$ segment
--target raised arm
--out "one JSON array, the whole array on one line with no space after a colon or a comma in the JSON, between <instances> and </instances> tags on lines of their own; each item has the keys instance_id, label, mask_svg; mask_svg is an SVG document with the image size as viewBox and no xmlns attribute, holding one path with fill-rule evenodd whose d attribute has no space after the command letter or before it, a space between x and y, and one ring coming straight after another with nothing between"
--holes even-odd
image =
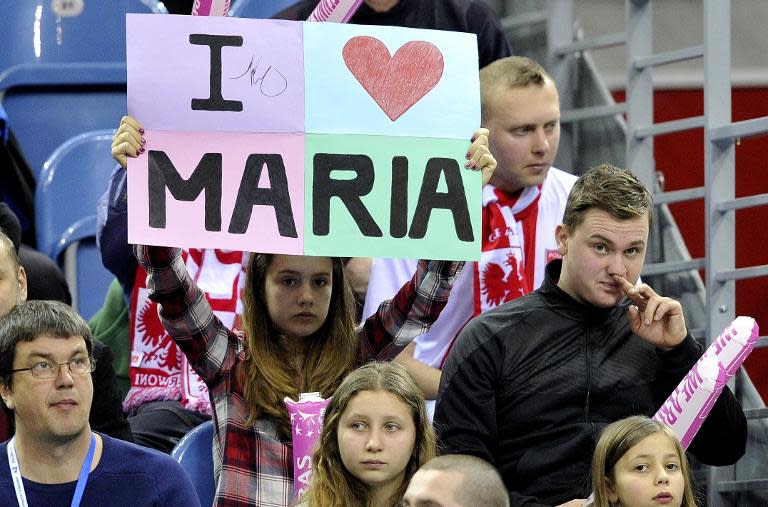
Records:
<instances>
[{"instance_id":1,"label":"raised arm","mask_svg":"<svg viewBox=\"0 0 768 507\"><path fill-rule=\"evenodd\" d=\"M135 157L142 153L144 144L143 129L137 120L129 116L124 116L113 138L112 154L118 165L114 168L110 177L108 188L99 200L97 206L97 242L100 249L104 266L118 278L128 299L133 288L137 265L127 238L127 185L126 170L128 157Z\"/></svg>"},{"instance_id":2,"label":"raised arm","mask_svg":"<svg viewBox=\"0 0 768 507\"><path fill-rule=\"evenodd\" d=\"M360 361L373 359L382 360L391 360L417 336L427 331L437 318L447 302L448 295L453 284L464 263L463 261L432 261L420 260L415 274L398 292L393 298L382 303L375 314L368 318L358 332L360 336Z\"/></svg>"},{"instance_id":3,"label":"raised arm","mask_svg":"<svg viewBox=\"0 0 768 507\"><path fill-rule=\"evenodd\" d=\"M185 354L195 370L209 387L217 383L224 374L232 370L241 347L239 338L220 321L214 314L202 291L198 288L188 274L180 250L175 248L135 245L134 250L137 259L147 272L147 287L149 291L149 297L160 305L160 318L166 330Z\"/></svg>"}]
</instances>

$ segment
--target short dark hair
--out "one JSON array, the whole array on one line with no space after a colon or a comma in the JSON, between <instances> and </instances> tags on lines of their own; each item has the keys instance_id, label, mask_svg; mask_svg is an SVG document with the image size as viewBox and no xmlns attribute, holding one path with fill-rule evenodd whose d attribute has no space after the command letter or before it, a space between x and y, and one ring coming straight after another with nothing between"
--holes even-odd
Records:
<instances>
[{"instance_id":1,"label":"short dark hair","mask_svg":"<svg viewBox=\"0 0 768 507\"><path fill-rule=\"evenodd\" d=\"M563 223L568 231L572 233L582 222L586 213L592 208L601 209L616 219L623 220L642 216L647 213L650 227L653 217L653 203L651 194L642 182L628 170L619 168L608 164L602 164L591 168L580 177L571 189L564 212Z\"/></svg>"},{"instance_id":2,"label":"short dark hair","mask_svg":"<svg viewBox=\"0 0 768 507\"><path fill-rule=\"evenodd\" d=\"M418 471L440 471L453 472L462 476L462 480L454 495L454 499L463 506L490 507L509 507L508 492L499 473L494 466L481 458L469 455L455 454L449 454L435 457L422 466Z\"/></svg>"},{"instance_id":3,"label":"short dark hair","mask_svg":"<svg viewBox=\"0 0 768 507\"><path fill-rule=\"evenodd\" d=\"M80 336L84 339L89 356L92 355L93 345L91 332L85 320L69 306L63 303L56 301L33 300L17 304L5 315L0 317L0 380L10 389L12 385L12 372L15 355L15 347L20 342L30 342L43 335L54 337L68 338L72 336Z\"/></svg>"},{"instance_id":4,"label":"short dark hair","mask_svg":"<svg viewBox=\"0 0 768 507\"><path fill-rule=\"evenodd\" d=\"M530 58L519 56L511 56L494 61L480 70L481 110L483 122L490 118L493 98L499 88L506 90L514 88L525 88L531 86L542 88L547 81L554 81L544 68L538 63Z\"/></svg>"}]
</instances>

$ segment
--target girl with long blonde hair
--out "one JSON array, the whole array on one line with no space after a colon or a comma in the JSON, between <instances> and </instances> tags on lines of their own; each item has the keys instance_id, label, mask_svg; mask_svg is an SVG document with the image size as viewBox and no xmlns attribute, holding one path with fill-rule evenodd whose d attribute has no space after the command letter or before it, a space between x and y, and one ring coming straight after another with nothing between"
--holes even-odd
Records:
<instances>
[{"instance_id":1,"label":"girl with long blonde hair","mask_svg":"<svg viewBox=\"0 0 768 507\"><path fill-rule=\"evenodd\" d=\"M649 505L663 505L671 507L696 507L687 458L678 439L667 425L644 416L632 416L613 423L605 428L597 444L592 464L592 481L595 507L637 507Z\"/></svg>"},{"instance_id":2,"label":"girl with long blonde hair","mask_svg":"<svg viewBox=\"0 0 768 507\"><path fill-rule=\"evenodd\" d=\"M309 507L393 507L397 505L414 473L435 455L435 435L427 416L423 394L403 367L395 363L369 363L353 372L344 380L335 393L326 413L322 432L313 460L313 473L309 489L301 501Z\"/></svg>"}]
</instances>

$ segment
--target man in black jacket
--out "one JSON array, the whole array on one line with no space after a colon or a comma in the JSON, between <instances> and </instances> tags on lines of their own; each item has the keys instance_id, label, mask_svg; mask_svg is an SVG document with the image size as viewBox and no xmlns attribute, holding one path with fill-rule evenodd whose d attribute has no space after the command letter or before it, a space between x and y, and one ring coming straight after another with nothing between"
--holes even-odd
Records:
<instances>
[{"instance_id":1,"label":"man in black jacket","mask_svg":"<svg viewBox=\"0 0 768 507\"><path fill-rule=\"evenodd\" d=\"M441 380L434 420L446 452L476 455L496 465L504 479L513 506L580 505L589 492L589 468L597 437L607 424L633 414L653 415L704 351L688 333L680 302L658 295L650 286L637 282L642 269L652 217L652 199L646 188L628 171L603 164L585 173L572 188L556 238L562 259L548 263L546 280L540 289L477 317L464 328L449 356ZM745 415L731 391L725 388L689 449L700 461L712 465L734 464L744 453L747 432Z\"/></svg>"}]
</instances>

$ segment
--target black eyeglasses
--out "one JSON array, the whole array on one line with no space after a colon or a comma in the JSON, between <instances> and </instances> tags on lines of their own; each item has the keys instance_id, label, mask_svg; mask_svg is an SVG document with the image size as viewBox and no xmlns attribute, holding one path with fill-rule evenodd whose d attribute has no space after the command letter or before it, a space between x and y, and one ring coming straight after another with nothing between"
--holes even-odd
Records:
<instances>
[{"instance_id":1,"label":"black eyeglasses","mask_svg":"<svg viewBox=\"0 0 768 507\"><path fill-rule=\"evenodd\" d=\"M30 371L33 377L37 379L48 379L57 377L62 366L67 365L71 374L83 375L94 371L96 366L95 359L87 356L75 358L68 362L62 363L57 363L49 361L41 361L28 368L23 368L11 370L11 373L26 371Z\"/></svg>"}]
</instances>

